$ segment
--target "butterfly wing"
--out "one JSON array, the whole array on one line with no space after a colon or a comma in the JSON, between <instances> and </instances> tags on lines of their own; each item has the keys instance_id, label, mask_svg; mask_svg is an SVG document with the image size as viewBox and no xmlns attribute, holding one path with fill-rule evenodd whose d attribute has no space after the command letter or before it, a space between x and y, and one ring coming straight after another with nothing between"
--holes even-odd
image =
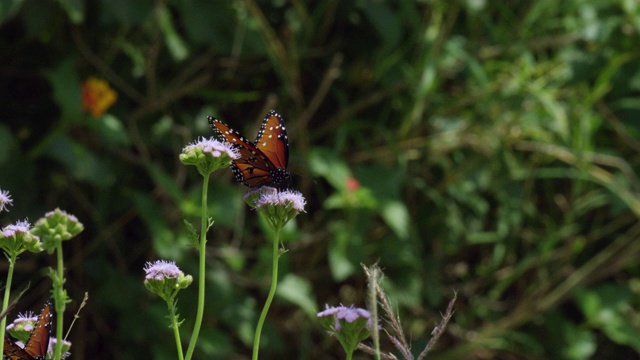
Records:
<instances>
[{"instance_id":1,"label":"butterfly wing","mask_svg":"<svg viewBox=\"0 0 640 360\"><path fill-rule=\"evenodd\" d=\"M51 325L53 317L53 306L51 300L48 300L45 304L38 317L33 330L24 348L22 348L9 338L5 337L4 342L4 359L15 360L44 360L47 352L50 335Z\"/></svg>"},{"instance_id":2,"label":"butterfly wing","mask_svg":"<svg viewBox=\"0 0 640 360\"><path fill-rule=\"evenodd\" d=\"M8 360L35 360L31 355L9 338L5 337L4 342L3 355L4 353L3 359Z\"/></svg>"},{"instance_id":3,"label":"butterfly wing","mask_svg":"<svg viewBox=\"0 0 640 360\"><path fill-rule=\"evenodd\" d=\"M32 332L24 348L27 353L37 360L42 359L44 360L47 352L48 348L53 317L53 305L51 300L47 300L39 315Z\"/></svg>"},{"instance_id":4,"label":"butterfly wing","mask_svg":"<svg viewBox=\"0 0 640 360\"><path fill-rule=\"evenodd\" d=\"M252 143L237 132L221 121L212 117L208 117L209 123L218 137L231 144L239 151L240 155L238 159L232 161L231 166L236 181L241 182L250 187L257 187L273 183L272 182L271 172L276 168L265 154Z\"/></svg>"},{"instance_id":5,"label":"butterfly wing","mask_svg":"<svg viewBox=\"0 0 640 360\"><path fill-rule=\"evenodd\" d=\"M267 114L262 123L262 125L255 142L256 147L262 151L275 167L283 169L287 168L289 157L289 151L288 140L284 121L280 114L274 110L270 110Z\"/></svg>"}]
</instances>

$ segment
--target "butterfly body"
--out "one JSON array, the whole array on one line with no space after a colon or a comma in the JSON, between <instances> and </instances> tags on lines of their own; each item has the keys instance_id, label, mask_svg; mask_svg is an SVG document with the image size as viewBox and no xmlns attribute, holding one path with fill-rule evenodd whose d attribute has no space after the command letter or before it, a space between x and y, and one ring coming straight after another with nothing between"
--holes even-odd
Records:
<instances>
[{"instance_id":1,"label":"butterfly body","mask_svg":"<svg viewBox=\"0 0 640 360\"><path fill-rule=\"evenodd\" d=\"M290 173L286 170L288 163L289 153L288 140L284 120L275 110L270 110L262 122L261 128L254 142L250 141L221 121L212 117L208 117L209 123L218 137L234 146L240 152L240 158L233 160L231 166L236 181L241 182L250 187L272 186L281 188L290 186L291 178Z\"/></svg>"},{"instance_id":2,"label":"butterfly body","mask_svg":"<svg viewBox=\"0 0 640 360\"><path fill-rule=\"evenodd\" d=\"M7 337L4 340L4 344L3 359L12 360L45 360L48 348L53 315L53 305L51 300L47 300L39 315L29 338L23 348Z\"/></svg>"}]
</instances>

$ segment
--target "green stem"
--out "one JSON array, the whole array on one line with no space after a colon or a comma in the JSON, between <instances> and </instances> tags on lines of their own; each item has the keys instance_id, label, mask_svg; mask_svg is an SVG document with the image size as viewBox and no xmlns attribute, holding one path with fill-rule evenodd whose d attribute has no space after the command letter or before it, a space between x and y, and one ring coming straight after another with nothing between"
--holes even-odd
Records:
<instances>
[{"instance_id":1,"label":"green stem","mask_svg":"<svg viewBox=\"0 0 640 360\"><path fill-rule=\"evenodd\" d=\"M346 360L351 360L353 355L353 351L349 351L351 352L347 352L346 355Z\"/></svg>"},{"instance_id":2,"label":"green stem","mask_svg":"<svg viewBox=\"0 0 640 360\"><path fill-rule=\"evenodd\" d=\"M5 287L4 298L3 296L2 313L7 309L9 302L10 292L12 281L13 274L14 270L14 267L17 257L16 255L8 256L9 265L8 269L7 280ZM6 315L0 322L0 336L3 340L5 338L6 320ZM0 344L0 354L4 354L4 340Z\"/></svg>"},{"instance_id":3,"label":"green stem","mask_svg":"<svg viewBox=\"0 0 640 360\"><path fill-rule=\"evenodd\" d=\"M272 270L272 278L271 287L266 301L261 314L257 325L254 339L253 350L253 354L252 359L257 360L258 358L260 340L262 328L264 324L269 308L274 297L277 285L278 275L278 264L279 254L278 250L280 229L276 228L273 241Z\"/></svg>"},{"instance_id":4,"label":"green stem","mask_svg":"<svg viewBox=\"0 0 640 360\"><path fill-rule=\"evenodd\" d=\"M202 210L200 238L199 245L199 253L200 257L199 262L199 274L198 283L199 287L198 300L198 304L196 318L192 335L186 355L186 360L191 360L199 334L203 318L205 302L205 264L206 234L209 222L207 214L207 204L208 188L209 174L204 174L203 178L202 201L201 206Z\"/></svg>"},{"instance_id":5,"label":"green stem","mask_svg":"<svg viewBox=\"0 0 640 360\"><path fill-rule=\"evenodd\" d=\"M169 300L171 301L167 301L168 308L171 315L172 326L176 343L178 354L178 360L183 360L184 358L182 346L180 337L178 320L176 314L175 308L173 300Z\"/></svg>"},{"instance_id":6,"label":"green stem","mask_svg":"<svg viewBox=\"0 0 640 360\"><path fill-rule=\"evenodd\" d=\"M54 290L54 294L56 313L56 338L58 339L54 351L54 359L59 360L62 356L62 351L63 327L65 306L64 285L63 275L64 263L62 248L62 242L58 241L56 246L57 266L57 273L55 279Z\"/></svg>"},{"instance_id":7,"label":"green stem","mask_svg":"<svg viewBox=\"0 0 640 360\"><path fill-rule=\"evenodd\" d=\"M369 299L372 322L372 332L375 351L375 359L380 360L380 340L378 324L379 319L378 314L377 288L380 283L380 275L379 270L377 266L375 266L372 271L372 275L369 286Z\"/></svg>"}]
</instances>

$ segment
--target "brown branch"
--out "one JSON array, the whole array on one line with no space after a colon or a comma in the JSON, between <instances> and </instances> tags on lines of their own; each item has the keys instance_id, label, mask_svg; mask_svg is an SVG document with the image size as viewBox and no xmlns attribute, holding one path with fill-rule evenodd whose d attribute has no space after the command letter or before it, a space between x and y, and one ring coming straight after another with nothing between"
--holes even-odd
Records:
<instances>
[{"instance_id":1,"label":"brown branch","mask_svg":"<svg viewBox=\"0 0 640 360\"><path fill-rule=\"evenodd\" d=\"M133 87L131 86L105 63L104 63L100 57L93 52L85 42L78 28L71 28L71 35L79 52L86 60L103 74L109 81L112 84L122 93L123 93L130 98L140 103L144 102L145 97Z\"/></svg>"},{"instance_id":2,"label":"brown branch","mask_svg":"<svg viewBox=\"0 0 640 360\"><path fill-rule=\"evenodd\" d=\"M298 118L298 123L303 133L307 132L309 120L317 111L323 101L326 97L332 84L340 76L340 67L343 61L343 57L342 54L334 54L331 63L325 72L320 84L308 105Z\"/></svg>"},{"instance_id":3,"label":"brown branch","mask_svg":"<svg viewBox=\"0 0 640 360\"><path fill-rule=\"evenodd\" d=\"M457 294L458 293L454 292L454 297L450 301L447 307L447 309L440 323L436 325L436 326L432 332L432 336L425 348L418 357L418 360L421 360L425 358L427 354L434 346L441 336L445 331L446 327L454 313L454 305L457 298Z\"/></svg>"}]
</instances>

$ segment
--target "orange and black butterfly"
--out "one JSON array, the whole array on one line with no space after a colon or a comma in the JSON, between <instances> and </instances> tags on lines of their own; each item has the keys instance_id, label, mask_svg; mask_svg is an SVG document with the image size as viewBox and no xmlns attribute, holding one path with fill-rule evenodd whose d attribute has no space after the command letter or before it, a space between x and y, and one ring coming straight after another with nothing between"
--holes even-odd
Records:
<instances>
[{"instance_id":1,"label":"orange and black butterfly","mask_svg":"<svg viewBox=\"0 0 640 360\"><path fill-rule=\"evenodd\" d=\"M282 188L289 188L291 180L290 173L286 170L289 158L289 145L284 120L275 110L271 110L267 114L255 141L251 142L223 122L219 120L209 116L208 121L218 137L229 143L239 151L241 157L232 161L231 167L236 181L241 182L250 187L259 187L267 185Z\"/></svg>"},{"instance_id":2,"label":"orange and black butterfly","mask_svg":"<svg viewBox=\"0 0 640 360\"><path fill-rule=\"evenodd\" d=\"M3 359L8 360L45 360L50 338L50 333L53 317L53 306L51 300L47 300L38 317L33 330L28 340L23 348L7 337L4 340L4 354Z\"/></svg>"}]
</instances>

